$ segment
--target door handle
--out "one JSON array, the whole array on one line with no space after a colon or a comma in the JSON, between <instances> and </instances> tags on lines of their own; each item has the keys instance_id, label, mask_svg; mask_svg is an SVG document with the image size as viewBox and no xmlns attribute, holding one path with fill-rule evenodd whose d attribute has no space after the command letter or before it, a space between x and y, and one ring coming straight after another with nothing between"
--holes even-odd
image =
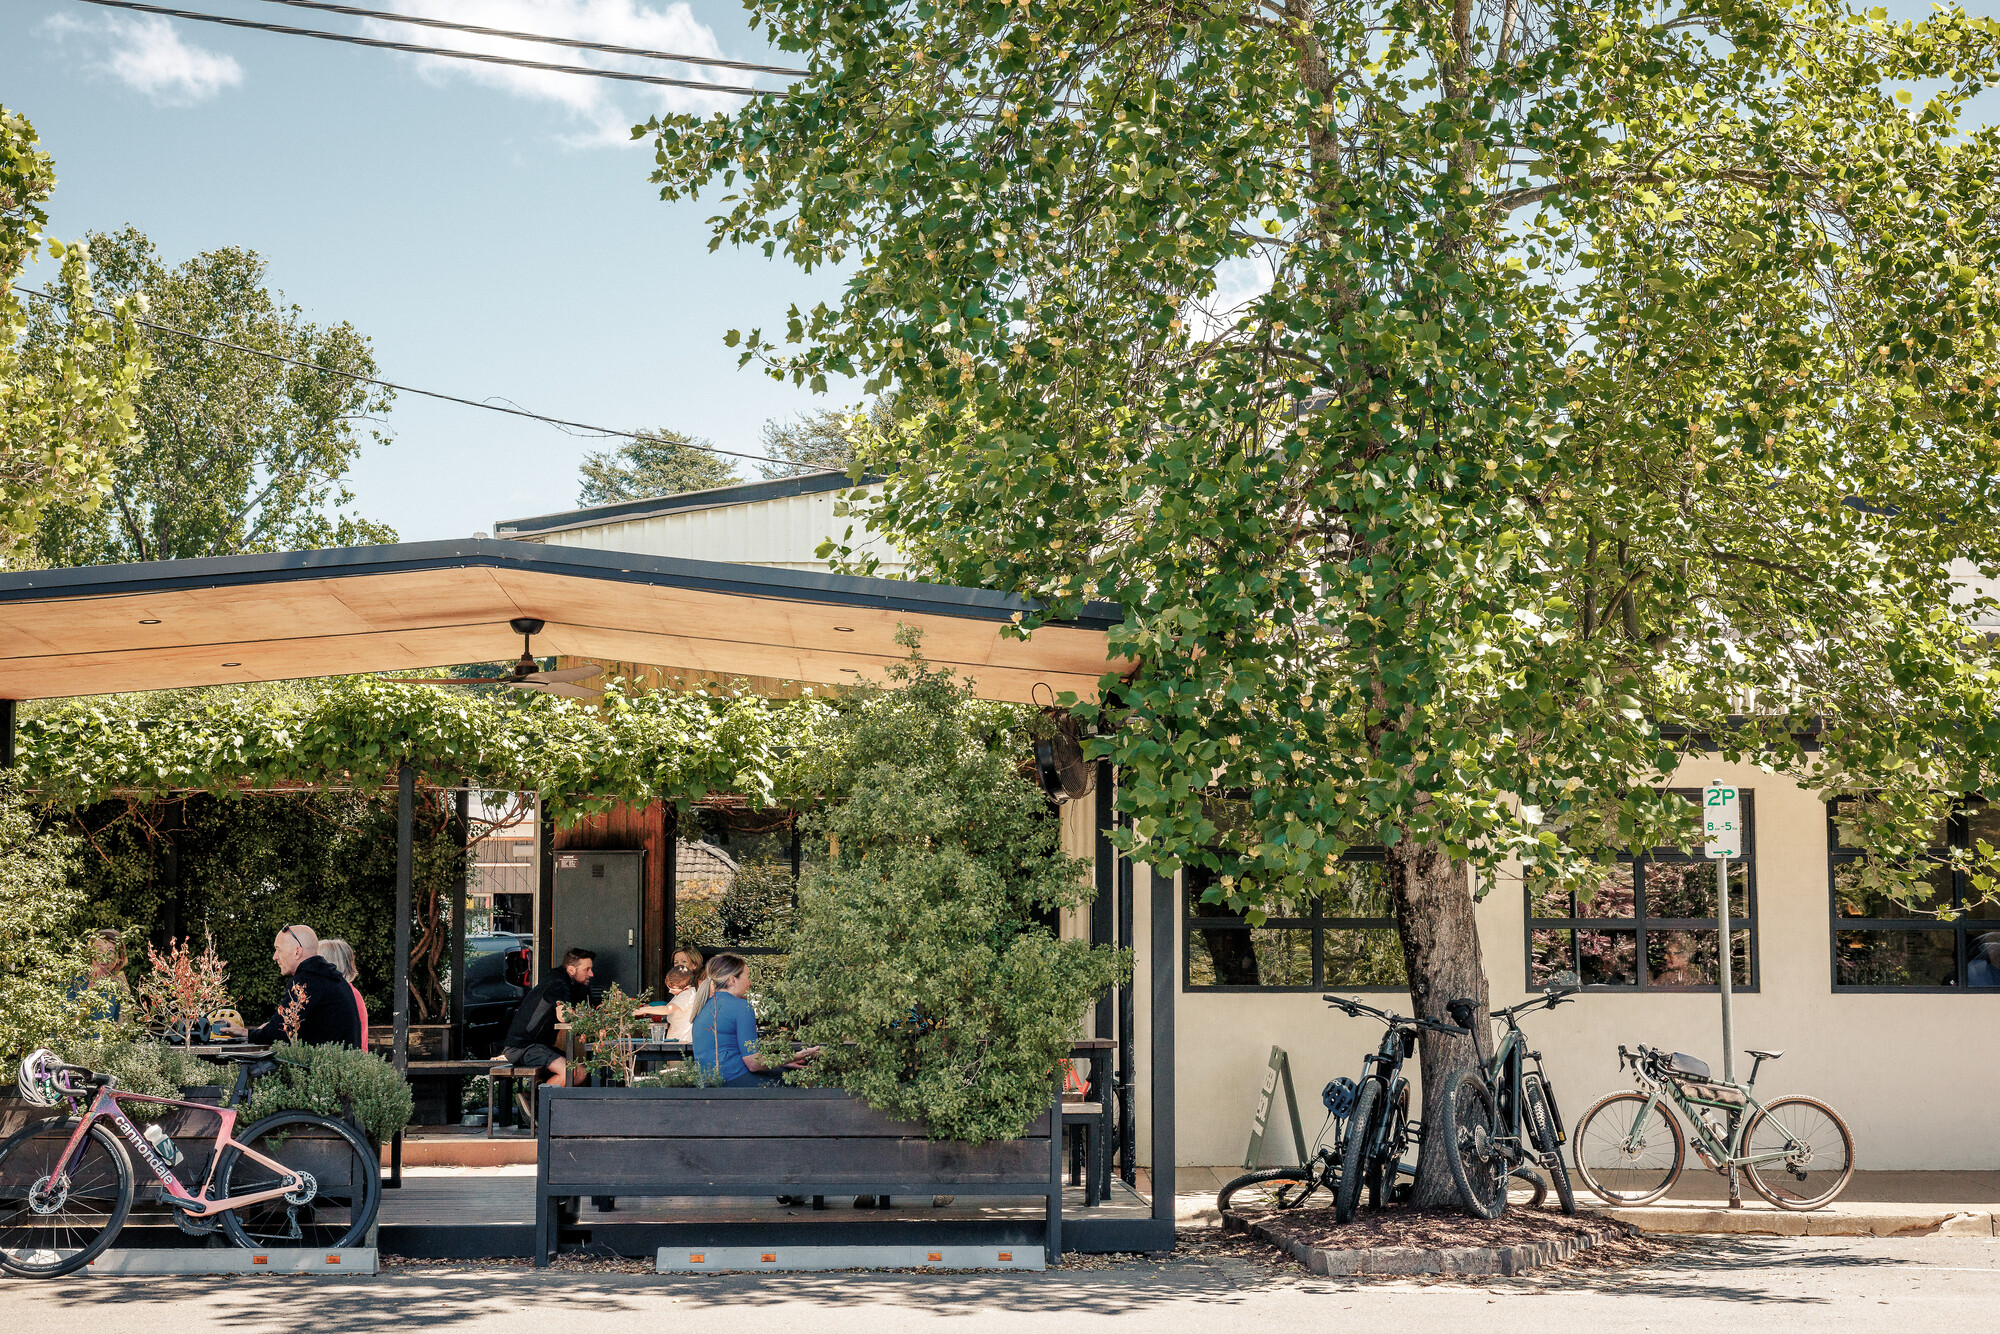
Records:
<instances>
[{"instance_id":1,"label":"door handle","mask_svg":"<svg viewBox=\"0 0 2000 1334\"><path fill-rule=\"evenodd\" d=\"M634 929L628 929L628 946L631 946L635 944L635 933Z\"/></svg>"}]
</instances>

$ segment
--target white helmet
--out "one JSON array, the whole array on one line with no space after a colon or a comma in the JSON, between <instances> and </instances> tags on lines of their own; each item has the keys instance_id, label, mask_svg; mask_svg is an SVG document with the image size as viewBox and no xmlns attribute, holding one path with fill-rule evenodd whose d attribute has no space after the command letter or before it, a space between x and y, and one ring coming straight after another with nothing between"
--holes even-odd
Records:
<instances>
[{"instance_id":1,"label":"white helmet","mask_svg":"<svg viewBox=\"0 0 2000 1334\"><path fill-rule=\"evenodd\" d=\"M20 1096L29 1103L40 1106L54 1106L67 1090L61 1075L65 1065L53 1052L45 1048L39 1048L30 1052L21 1060L17 1077L17 1086Z\"/></svg>"}]
</instances>

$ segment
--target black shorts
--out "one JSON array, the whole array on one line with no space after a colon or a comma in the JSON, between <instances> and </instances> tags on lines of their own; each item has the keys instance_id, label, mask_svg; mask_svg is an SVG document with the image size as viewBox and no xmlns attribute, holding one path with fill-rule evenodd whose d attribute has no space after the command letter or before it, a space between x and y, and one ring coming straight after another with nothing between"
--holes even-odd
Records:
<instances>
[{"instance_id":1,"label":"black shorts","mask_svg":"<svg viewBox=\"0 0 2000 1334\"><path fill-rule=\"evenodd\" d=\"M562 1053L551 1047L541 1044L531 1044L524 1048L508 1048L502 1052L510 1064L546 1070L557 1061L565 1059Z\"/></svg>"}]
</instances>

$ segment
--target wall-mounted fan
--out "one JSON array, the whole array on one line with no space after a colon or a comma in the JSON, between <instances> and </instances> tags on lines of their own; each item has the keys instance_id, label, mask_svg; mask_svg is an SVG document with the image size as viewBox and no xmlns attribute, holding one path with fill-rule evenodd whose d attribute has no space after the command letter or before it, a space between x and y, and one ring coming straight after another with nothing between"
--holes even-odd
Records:
<instances>
[{"instance_id":1,"label":"wall-mounted fan","mask_svg":"<svg viewBox=\"0 0 2000 1334\"><path fill-rule=\"evenodd\" d=\"M1059 803L1079 799L1090 794L1094 787L1094 767L1084 756L1082 750L1081 724L1070 711L1052 703L1041 707L1041 712L1053 727L1053 736L1035 742L1036 767L1040 783L1046 793Z\"/></svg>"},{"instance_id":2,"label":"wall-mounted fan","mask_svg":"<svg viewBox=\"0 0 2000 1334\"><path fill-rule=\"evenodd\" d=\"M511 629L523 636L523 650L508 676L496 678L404 678L412 683L456 685L498 684L515 689L534 691L593 701L602 697L602 690L575 684L600 675L603 669L592 664L552 671L542 671L529 646L530 638L544 628L544 621L533 618L517 618L509 622Z\"/></svg>"}]
</instances>

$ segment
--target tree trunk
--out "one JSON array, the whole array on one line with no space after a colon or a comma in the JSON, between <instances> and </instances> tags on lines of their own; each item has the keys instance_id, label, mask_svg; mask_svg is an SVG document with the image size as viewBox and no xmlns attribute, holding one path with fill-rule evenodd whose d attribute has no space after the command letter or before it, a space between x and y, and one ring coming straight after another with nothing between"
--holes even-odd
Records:
<instances>
[{"instance_id":1,"label":"tree trunk","mask_svg":"<svg viewBox=\"0 0 2000 1334\"><path fill-rule=\"evenodd\" d=\"M1415 1015L1450 1023L1446 1002L1462 997L1474 1000L1482 1016L1488 1009L1488 988L1483 968L1467 869L1436 847L1405 841L1387 849L1390 881ZM1475 1041L1426 1032L1419 1038L1423 1096L1421 1121L1426 1130L1412 1201L1415 1207L1457 1207L1459 1200L1439 1130L1443 1123L1440 1096L1447 1077L1455 1069L1491 1053L1490 1035L1484 1023L1475 1026Z\"/></svg>"}]
</instances>

